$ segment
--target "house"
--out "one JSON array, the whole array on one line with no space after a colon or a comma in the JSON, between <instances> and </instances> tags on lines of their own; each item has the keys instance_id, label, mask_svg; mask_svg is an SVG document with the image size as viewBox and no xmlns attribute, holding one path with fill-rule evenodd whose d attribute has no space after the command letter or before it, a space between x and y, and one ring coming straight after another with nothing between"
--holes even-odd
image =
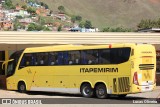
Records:
<instances>
[{"instance_id":1,"label":"house","mask_svg":"<svg viewBox=\"0 0 160 107\"><path fill-rule=\"evenodd\" d=\"M36 3L30 2L29 1L27 5L32 7L36 7L37 8L42 6Z\"/></svg>"},{"instance_id":2,"label":"house","mask_svg":"<svg viewBox=\"0 0 160 107\"><path fill-rule=\"evenodd\" d=\"M3 25L3 21L0 21L0 32L2 29Z\"/></svg>"},{"instance_id":3,"label":"house","mask_svg":"<svg viewBox=\"0 0 160 107\"><path fill-rule=\"evenodd\" d=\"M33 20L30 18L23 18L25 19L20 19L19 22L20 23L24 25L25 26L30 25L28 24L33 23Z\"/></svg>"},{"instance_id":4,"label":"house","mask_svg":"<svg viewBox=\"0 0 160 107\"><path fill-rule=\"evenodd\" d=\"M50 10L48 10L43 7L44 8L37 8L36 13L37 14L43 16L47 16L47 15L49 11Z\"/></svg>"},{"instance_id":5,"label":"house","mask_svg":"<svg viewBox=\"0 0 160 107\"><path fill-rule=\"evenodd\" d=\"M17 17L16 16L26 17L24 16L30 16L30 12L29 14L28 12L24 10L20 10L19 12L15 11L17 12L14 11L10 11L6 12L5 16L7 19L8 20L13 20Z\"/></svg>"},{"instance_id":6,"label":"house","mask_svg":"<svg viewBox=\"0 0 160 107\"><path fill-rule=\"evenodd\" d=\"M82 27L81 32L98 32L99 31L98 28L83 28Z\"/></svg>"},{"instance_id":7,"label":"house","mask_svg":"<svg viewBox=\"0 0 160 107\"><path fill-rule=\"evenodd\" d=\"M20 12L18 11L23 10L23 8L21 6L17 5L15 11Z\"/></svg>"},{"instance_id":8,"label":"house","mask_svg":"<svg viewBox=\"0 0 160 107\"><path fill-rule=\"evenodd\" d=\"M18 14L23 17L28 16L32 15L31 14L24 10L20 10Z\"/></svg>"},{"instance_id":9,"label":"house","mask_svg":"<svg viewBox=\"0 0 160 107\"><path fill-rule=\"evenodd\" d=\"M1 3L0 6L0 10L4 9L3 8Z\"/></svg>"},{"instance_id":10,"label":"house","mask_svg":"<svg viewBox=\"0 0 160 107\"><path fill-rule=\"evenodd\" d=\"M45 26L48 27L53 27L53 23L46 23Z\"/></svg>"},{"instance_id":11,"label":"house","mask_svg":"<svg viewBox=\"0 0 160 107\"><path fill-rule=\"evenodd\" d=\"M59 22L54 22L53 25L54 27L58 27L63 25Z\"/></svg>"},{"instance_id":12,"label":"house","mask_svg":"<svg viewBox=\"0 0 160 107\"><path fill-rule=\"evenodd\" d=\"M98 28L85 28L76 27L72 28L68 31L75 32L98 32L99 31Z\"/></svg>"},{"instance_id":13,"label":"house","mask_svg":"<svg viewBox=\"0 0 160 107\"><path fill-rule=\"evenodd\" d=\"M0 4L4 3L6 1L4 0L0 0Z\"/></svg>"},{"instance_id":14,"label":"house","mask_svg":"<svg viewBox=\"0 0 160 107\"><path fill-rule=\"evenodd\" d=\"M5 14L5 18L10 21L15 19L16 17L17 16L18 16L17 12L13 12L15 13L7 13Z\"/></svg>"},{"instance_id":15,"label":"house","mask_svg":"<svg viewBox=\"0 0 160 107\"><path fill-rule=\"evenodd\" d=\"M53 15L54 19L58 19L62 21L65 21L67 19L65 15L66 14L60 13L56 14Z\"/></svg>"},{"instance_id":16,"label":"house","mask_svg":"<svg viewBox=\"0 0 160 107\"><path fill-rule=\"evenodd\" d=\"M12 21L6 21L8 20L4 21L3 20L2 27L4 30L12 30L13 29L13 25Z\"/></svg>"},{"instance_id":17,"label":"house","mask_svg":"<svg viewBox=\"0 0 160 107\"><path fill-rule=\"evenodd\" d=\"M1 12L0 13L0 20L3 20L5 17L5 13Z\"/></svg>"},{"instance_id":18,"label":"house","mask_svg":"<svg viewBox=\"0 0 160 107\"><path fill-rule=\"evenodd\" d=\"M39 20L39 17L37 16L32 15L32 17L31 17L34 22L35 20L35 22Z\"/></svg>"}]
</instances>

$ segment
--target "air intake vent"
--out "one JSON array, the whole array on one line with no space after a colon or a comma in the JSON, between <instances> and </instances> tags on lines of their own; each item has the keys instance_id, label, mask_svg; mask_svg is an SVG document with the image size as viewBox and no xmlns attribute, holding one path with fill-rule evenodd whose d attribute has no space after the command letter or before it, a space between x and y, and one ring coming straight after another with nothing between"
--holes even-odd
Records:
<instances>
[{"instance_id":1,"label":"air intake vent","mask_svg":"<svg viewBox=\"0 0 160 107\"><path fill-rule=\"evenodd\" d=\"M117 85L116 78L114 78L113 81L113 90L116 94L117 90Z\"/></svg>"},{"instance_id":2,"label":"air intake vent","mask_svg":"<svg viewBox=\"0 0 160 107\"><path fill-rule=\"evenodd\" d=\"M140 70L149 70L154 69L154 64L140 64L139 67Z\"/></svg>"},{"instance_id":3,"label":"air intake vent","mask_svg":"<svg viewBox=\"0 0 160 107\"><path fill-rule=\"evenodd\" d=\"M122 78L118 78L118 80L119 88L118 86L119 92L129 92L130 91L129 78L130 77L120 77Z\"/></svg>"}]
</instances>

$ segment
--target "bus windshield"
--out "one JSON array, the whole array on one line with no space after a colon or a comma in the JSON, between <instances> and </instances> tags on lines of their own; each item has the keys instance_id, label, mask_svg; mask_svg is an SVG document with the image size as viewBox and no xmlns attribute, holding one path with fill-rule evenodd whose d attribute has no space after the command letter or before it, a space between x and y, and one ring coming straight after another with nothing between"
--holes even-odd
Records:
<instances>
[{"instance_id":1,"label":"bus windshield","mask_svg":"<svg viewBox=\"0 0 160 107\"><path fill-rule=\"evenodd\" d=\"M15 69L17 65L19 58L23 51L22 49L21 51L17 51L12 54L9 59L13 59L13 61L8 62L7 73L7 77L8 77L14 74L15 73Z\"/></svg>"}]
</instances>

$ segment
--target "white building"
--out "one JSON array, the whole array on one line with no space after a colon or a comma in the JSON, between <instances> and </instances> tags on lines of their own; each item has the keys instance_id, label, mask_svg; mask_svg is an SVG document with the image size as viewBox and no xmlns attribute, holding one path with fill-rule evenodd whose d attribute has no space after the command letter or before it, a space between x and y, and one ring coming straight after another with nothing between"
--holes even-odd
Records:
<instances>
[{"instance_id":1,"label":"white building","mask_svg":"<svg viewBox=\"0 0 160 107\"><path fill-rule=\"evenodd\" d=\"M85 28L81 28L81 32L98 32L99 31L98 28L88 28L90 29Z\"/></svg>"}]
</instances>

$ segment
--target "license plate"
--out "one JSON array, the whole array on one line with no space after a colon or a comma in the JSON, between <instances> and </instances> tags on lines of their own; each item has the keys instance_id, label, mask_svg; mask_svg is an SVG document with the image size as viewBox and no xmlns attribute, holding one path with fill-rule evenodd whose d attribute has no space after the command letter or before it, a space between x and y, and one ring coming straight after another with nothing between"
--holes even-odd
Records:
<instances>
[{"instance_id":1,"label":"license plate","mask_svg":"<svg viewBox=\"0 0 160 107\"><path fill-rule=\"evenodd\" d=\"M149 87L145 87L145 89L149 89Z\"/></svg>"}]
</instances>

